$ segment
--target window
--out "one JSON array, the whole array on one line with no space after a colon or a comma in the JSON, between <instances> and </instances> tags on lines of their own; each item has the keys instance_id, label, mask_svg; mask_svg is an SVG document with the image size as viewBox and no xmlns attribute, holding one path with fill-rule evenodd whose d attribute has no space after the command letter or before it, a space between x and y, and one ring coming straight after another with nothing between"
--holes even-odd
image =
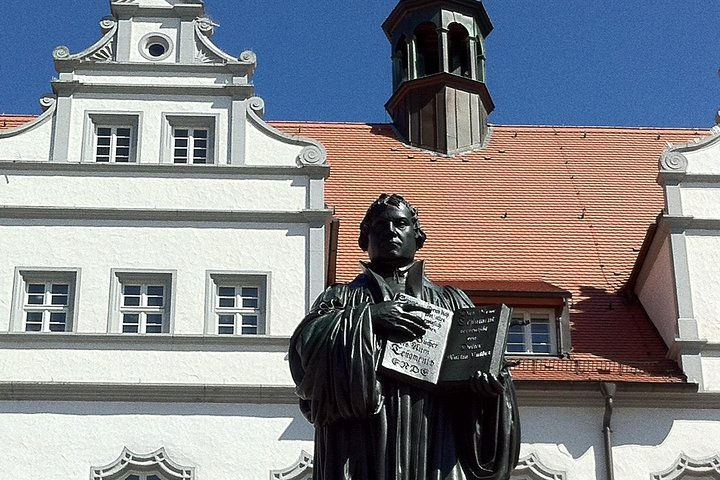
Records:
<instances>
[{"instance_id":1,"label":"window","mask_svg":"<svg viewBox=\"0 0 720 480\"><path fill-rule=\"evenodd\" d=\"M469 35L465 27L457 23L452 23L449 27L448 39L449 43L449 72L458 75L466 77L471 77L470 62L470 56Z\"/></svg>"},{"instance_id":2,"label":"window","mask_svg":"<svg viewBox=\"0 0 720 480\"><path fill-rule=\"evenodd\" d=\"M209 314L209 333L221 335L257 335L266 333L266 289L267 277L263 275L252 275L219 273L210 275L210 296L211 308Z\"/></svg>"},{"instance_id":3,"label":"window","mask_svg":"<svg viewBox=\"0 0 720 480\"><path fill-rule=\"evenodd\" d=\"M96 126L95 135L94 157L96 162L113 163L125 163L134 162L134 158L131 154L131 150L133 143L133 128L130 126Z\"/></svg>"},{"instance_id":4,"label":"window","mask_svg":"<svg viewBox=\"0 0 720 480\"><path fill-rule=\"evenodd\" d=\"M513 309L511 324L508 335L507 352L512 353L545 354L557 354L556 339L556 322L554 309Z\"/></svg>"},{"instance_id":5,"label":"window","mask_svg":"<svg viewBox=\"0 0 720 480\"><path fill-rule=\"evenodd\" d=\"M115 272L116 307L112 320L111 330L127 334L155 334L168 333L171 315L171 287L172 275L168 273L149 273Z\"/></svg>"},{"instance_id":6,"label":"window","mask_svg":"<svg viewBox=\"0 0 720 480\"><path fill-rule=\"evenodd\" d=\"M141 475L131 474L127 476L126 476L124 480L164 480L164 479L155 474L147 475L139 474Z\"/></svg>"},{"instance_id":7,"label":"window","mask_svg":"<svg viewBox=\"0 0 720 480\"><path fill-rule=\"evenodd\" d=\"M209 152L209 132L207 128L173 128L173 159L174 163L180 163L203 164L210 163L208 154Z\"/></svg>"},{"instance_id":8,"label":"window","mask_svg":"<svg viewBox=\"0 0 720 480\"><path fill-rule=\"evenodd\" d=\"M76 272L49 271L45 272L37 271L19 271L18 286L19 292L15 292L19 307L16 311L16 319L13 330L17 331L51 333L72 331L75 299L75 285L77 276Z\"/></svg>"},{"instance_id":9,"label":"window","mask_svg":"<svg viewBox=\"0 0 720 480\"><path fill-rule=\"evenodd\" d=\"M421 77L433 74L439 72L439 48L437 28L435 24L428 22L420 25L416 28L415 32L417 71L417 76Z\"/></svg>"},{"instance_id":10,"label":"window","mask_svg":"<svg viewBox=\"0 0 720 480\"><path fill-rule=\"evenodd\" d=\"M85 139L83 150L83 161L99 163L136 163L138 158L138 147L139 127L141 114L112 114L88 112L86 120Z\"/></svg>"},{"instance_id":11,"label":"window","mask_svg":"<svg viewBox=\"0 0 720 480\"><path fill-rule=\"evenodd\" d=\"M215 147L215 126L216 120L215 116L191 116L165 115L165 150L163 154L163 161L167 163L182 164L193 164L200 165L217 163L214 157Z\"/></svg>"}]
</instances>

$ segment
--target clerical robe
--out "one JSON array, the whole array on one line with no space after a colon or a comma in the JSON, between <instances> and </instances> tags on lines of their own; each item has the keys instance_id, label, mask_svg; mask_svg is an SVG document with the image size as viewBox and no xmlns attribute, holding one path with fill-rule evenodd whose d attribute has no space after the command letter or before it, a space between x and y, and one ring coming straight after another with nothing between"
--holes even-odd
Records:
<instances>
[{"instance_id":1,"label":"clerical robe","mask_svg":"<svg viewBox=\"0 0 720 480\"><path fill-rule=\"evenodd\" d=\"M382 375L377 370L383 339L374 333L369 308L370 304L392 299L392 293L380 276L367 269L352 282L329 287L316 301L311 311L298 327L291 340L289 360L302 412L315 428L314 479L323 480L507 480L518 459L520 435L514 388L509 374L504 369L500 379L505 387L504 394L487 398L469 390L454 394L434 393ZM452 310L473 305L462 291L449 287L439 287L428 280L420 271L420 275L410 275L405 288L407 292L428 302Z\"/></svg>"}]
</instances>

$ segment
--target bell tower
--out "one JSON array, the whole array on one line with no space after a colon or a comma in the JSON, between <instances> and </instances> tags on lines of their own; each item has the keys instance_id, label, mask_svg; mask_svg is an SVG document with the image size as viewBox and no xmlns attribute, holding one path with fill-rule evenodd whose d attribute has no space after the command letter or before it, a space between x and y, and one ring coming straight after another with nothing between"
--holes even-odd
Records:
<instances>
[{"instance_id":1,"label":"bell tower","mask_svg":"<svg viewBox=\"0 0 720 480\"><path fill-rule=\"evenodd\" d=\"M484 6L478 0L400 0L383 24L383 29L391 43L393 67L393 94L385 106L404 140L411 145L445 154L452 154L481 147L487 135L487 118L494 105L485 83L485 67L484 40L493 28Z\"/></svg>"}]
</instances>

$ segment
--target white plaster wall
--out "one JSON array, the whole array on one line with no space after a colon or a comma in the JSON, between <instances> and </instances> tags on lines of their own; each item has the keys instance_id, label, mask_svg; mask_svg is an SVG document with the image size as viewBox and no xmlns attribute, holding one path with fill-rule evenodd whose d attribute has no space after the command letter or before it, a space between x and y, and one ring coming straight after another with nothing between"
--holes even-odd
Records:
<instances>
[{"instance_id":1,"label":"white plaster wall","mask_svg":"<svg viewBox=\"0 0 720 480\"><path fill-rule=\"evenodd\" d=\"M205 300L207 270L219 270L257 272L270 272L270 309L268 323L269 333L275 335L290 335L306 311L306 243L308 228L302 225L200 224L192 225L182 224L159 226L149 222L90 222L92 226L78 221L65 225L60 222L33 222L36 226L23 226L23 222L5 220L0 228L0 249L3 253L0 263L0 331L7 331L10 314L10 301L15 267L46 269L53 268L81 268L77 317L77 331L83 333L102 333L107 331L110 302L111 269L145 270L150 269L176 271L173 298L175 310L173 330L176 334L204 334Z\"/></svg>"},{"instance_id":2,"label":"white plaster wall","mask_svg":"<svg viewBox=\"0 0 720 480\"><path fill-rule=\"evenodd\" d=\"M36 206L104 208L134 208L178 210L187 209L247 211L298 211L306 208L308 182L305 177L270 177L222 176L222 172L227 173L236 167L221 167L209 165L204 167L208 175L199 174L192 176L154 176L150 173L117 175L112 173L112 166L108 167L109 173L105 175L82 176L5 173L4 180L0 186L0 204L6 206ZM177 165L178 172L182 171L185 165Z\"/></svg>"},{"instance_id":3,"label":"white plaster wall","mask_svg":"<svg viewBox=\"0 0 720 480\"><path fill-rule=\"evenodd\" d=\"M655 408L647 404L640 407L629 407L617 398L611 423L613 435L613 456L616 480L634 480L650 478L650 474L660 472L672 466L682 452L698 460L720 454L720 445L714 440L720 438L720 411L714 410ZM546 468L567 473L567 480L604 480L606 476L602 426L604 409L594 403L585 408L553 406L551 402L542 406L522 406L522 396L520 411L522 430L521 458L534 453Z\"/></svg>"},{"instance_id":4,"label":"white plaster wall","mask_svg":"<svg viewBox=\"0 0 720 480\"><path fill-rule=\"evenodd\" d=\"M0 463L2 478L18 480L45 479L88 479L91 467L105 466L115 461L125 447L138 454L147 454L163 446L172 460L184 466L195 466L196 480L265 480L271 470L291 466L298 458L302 449L312 452L312 428L300 415L297 405L240 405L115 403L45 402L0 402L0 443L3 447Z\"/></svg>"},{"instance_id":5,"label":"white plaster wall","mask_svg":"<svg viewBox=\"0 0 720 480\"><path fill-rule=\"evenodd\" d=\"M636 293L647 313L665 342L668 346L672 345L676 337L677 309L675 294L670 246L668 237L663 242L657 255L644 282L636 287Z\"/></svg>"},{"instance_id":6,"label":"white plaster wall","mask_svg":"<svg viewBox=\"0 0 720 480\"><path fill-rule=\"evenodd\" d=\"M697 218L712 218L716 219L720 218L720 185L716 184L701 185L695 184L692 188L684 186L680 189L683 215L690 216Z\"/></svg>"},{"instance_id":7,"label":"white plaster wall","mask_svg":"<svg viewBox=\"0 0 720 480\"><path fill-rule=\"evenodd\" d=\"M11 130L5 130L0 132L0 160L4 160L15 161L19 160L40 161L48 161L50 154L52 128L52 118L43 118L41 123L32 128L28 128L28 125L21 126L16 130L24 130L16 134Z\"/></svg>"},{"instance_id":8,"label":"white plaster wall","mask_svg":"<svg viewBox=\"0 0 720 480\"><path fill-rule=\"evenodd\" d=\"M711 342L720 342L720 303L720 267L720 236L706 235L696 235L688 234L686 238L688 262L692 295L692 299L694 315L698 325L698 334L701 339L706 339Z\"/></svg>"},{"instance_id":9,"label":"white plaster wall","mask_svg":"<svg viewBox=\"0 0 720 480\"><path fill-rule=\"evenodd\" d=\"M614 448L615 476L616 480L635 480L649 478L651 473L661 472L672 466L682 452L697 460L720 454L720 446L716 440L720 438L720 412L716 410L691 410L652 408L624 408L616 403L615 412L612 419Z\"/></svg>"},{"instance_id":10,"label":"white plaster wall","mask_svg":"<svg viewBox=\"0 0 720 480\"><path fill-rule=\"evenodd\" d=\"M603 409L594 407L582 408L571 407L561 408L549 406L523 406L521 398L520 414L522 437L521 458L534 453L548 469L567 472L569 480L578 479L595 479L597 470L603 468L602 459L597 459L595 455L602 454L602 438L597 425L602 421Z\"/></svg>"},{"instance_id":11,"label":"white plaster wall","mask_svg":"<svg viewBox=\"0 0 720 480\"><path fill-rule=\"evenodd\" d=\"M229 348L223 351L189 351L114 349L95 349L91 342L81 348L63 349L24 348L20 349L4 348L0 361L0 382L56 382L148 384L243 385L272 385L293 386L285 351L262 351L261 347L251 351ZM172 338L165 337L168 344L172 346Z\"/></svg>"},{"instance_id":12,"label":"white plaster wall","mask_svg":"<svg viewBox=\"0 0 720 480\"><path fill-rule=\"evenodd\" d=\"M283 143L276 138L270 135L266 131L260 130L252 121L247 121L246 148L246 156L245 163L248 165L280 165L293 166L297 165L297 159L303 148L302 146Z\"/></svg>"},{"instance_id":13,"label":"white plaster wall","mask_svg":"<svg viewBox=\"0 0 720 480\"><path fill-rule=\"evenodd\" d=\"M179 43L179 35L180 19L176 18L165 18L155 21L144 19L137 19L131 22L130 51L129 60L132 62L155 63L176 63L178 59ZM160 60L149 60L140 54L140 49L141 41L144 36L151 33L161 33L172 39L172 52L166 59Z\"/></svg>"},{"instance_id":14,"label":"white plaster wall","mask_svg":"<svg viewBox=\"0 0 720 480\"><path fill-rule=\"evenodd\" d=\"M688 159L688 165L687 172L693 174L720 174L720 142L720 138L716 134L716 138L712 144L698 150L682 153Z\"/></svg>"},{"instance_id":15,"label":"white plaster wall","mask_svg":"<svg viewBox=\"0 0 720 480\"><path fill-rule=\"evenodd\" d=\"M714 356L701 356L701 361L703 376L703 386L706 391L720 392L720 357Z\"/></svg>"},{"instance_id":16,"label":"white plaster wall","mask_svg":"<svg viewBox=\"0 0 720 480\"><path fill-rule=\"evenodd\" d=\"M170 133L162 114L186 115L190 117L201 115L216 115L215 134L217 139L215 152L216 164L228 164L228 113L231 103L230 99L225 97L214 98L185 96L121 95L116 94L109 98L77 95L72 101L72 111L70 125L70 139L68 157L69 161L93 161L92 138L93 132L87 112L111 115L136 114L141 111L138 139L137 161L141 163L171 163L170 152L164 146L169 146ZM87 151L83 151L84 145Z\"/></svg>"}]
</instances>

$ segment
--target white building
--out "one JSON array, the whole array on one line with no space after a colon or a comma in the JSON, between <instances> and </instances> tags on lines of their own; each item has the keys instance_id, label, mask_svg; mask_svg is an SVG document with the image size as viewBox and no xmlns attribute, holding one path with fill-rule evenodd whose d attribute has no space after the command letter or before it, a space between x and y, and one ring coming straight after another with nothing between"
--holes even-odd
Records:
<instances>
[{"instance_id":1,"label":"white building","mask_svg":"<svg viewBox=\"0 0 720 480\"><path fill-rule=\"evenodd\" d=\"M52 85L54 94L41 99L46 113L19 128L0 132L0 160L3 179L0 194L0 250L4 251L0 278L0 398L1 477L17 479L123 478L204 479L267 478L270 471L293 464L311 439L311 429L297 411L286 362L287 338L324 286L324 226L330 216L323 203L324 180L328 173L325 150L318 142L284 135L263 122L263 100L253 96L254 53L247 51L234 58L212 44L213 23L205 17L203 2L184 0L112 0L110 16L101 20L102 39L77 55L60 46L53 53L59 77Z\"/></svg>"},{"instance_id":2,"label":"white building","mask_svg":"<svg viewBox=\"0 0 720 480\"><path fill-rule=\"evenodd\" d=\"M0 478L24 479L203 480L267 479L306 480L311 473L312 428L299 413L285 358L290 334L327 281L351 279L357 271L356 226L370 201L383 191L402 193L418 206L430 239L421 252L434 279L464 286L478 303L504 301L531 323L514 333L512 350L520 364L513 369L521 407L523 446L515 480L720 480L720 299L716 288L720 278L720 131L567 127L500 126L486 123L494 106L485 82L484 39L493 28L481 3L474 0L401 0L384 25L394 55L394 93L387 105L394 125L264 123L262 100L253 96L254 53L229 56L211 43L213 26L199 0L111 0L112 16L101 20L102 38L81 54L60 47L53 52L59 76L43 103L45 114L0 133L0 404ZM299 131L322 142L287 135Z\"/></svg>"}]
</instances>

